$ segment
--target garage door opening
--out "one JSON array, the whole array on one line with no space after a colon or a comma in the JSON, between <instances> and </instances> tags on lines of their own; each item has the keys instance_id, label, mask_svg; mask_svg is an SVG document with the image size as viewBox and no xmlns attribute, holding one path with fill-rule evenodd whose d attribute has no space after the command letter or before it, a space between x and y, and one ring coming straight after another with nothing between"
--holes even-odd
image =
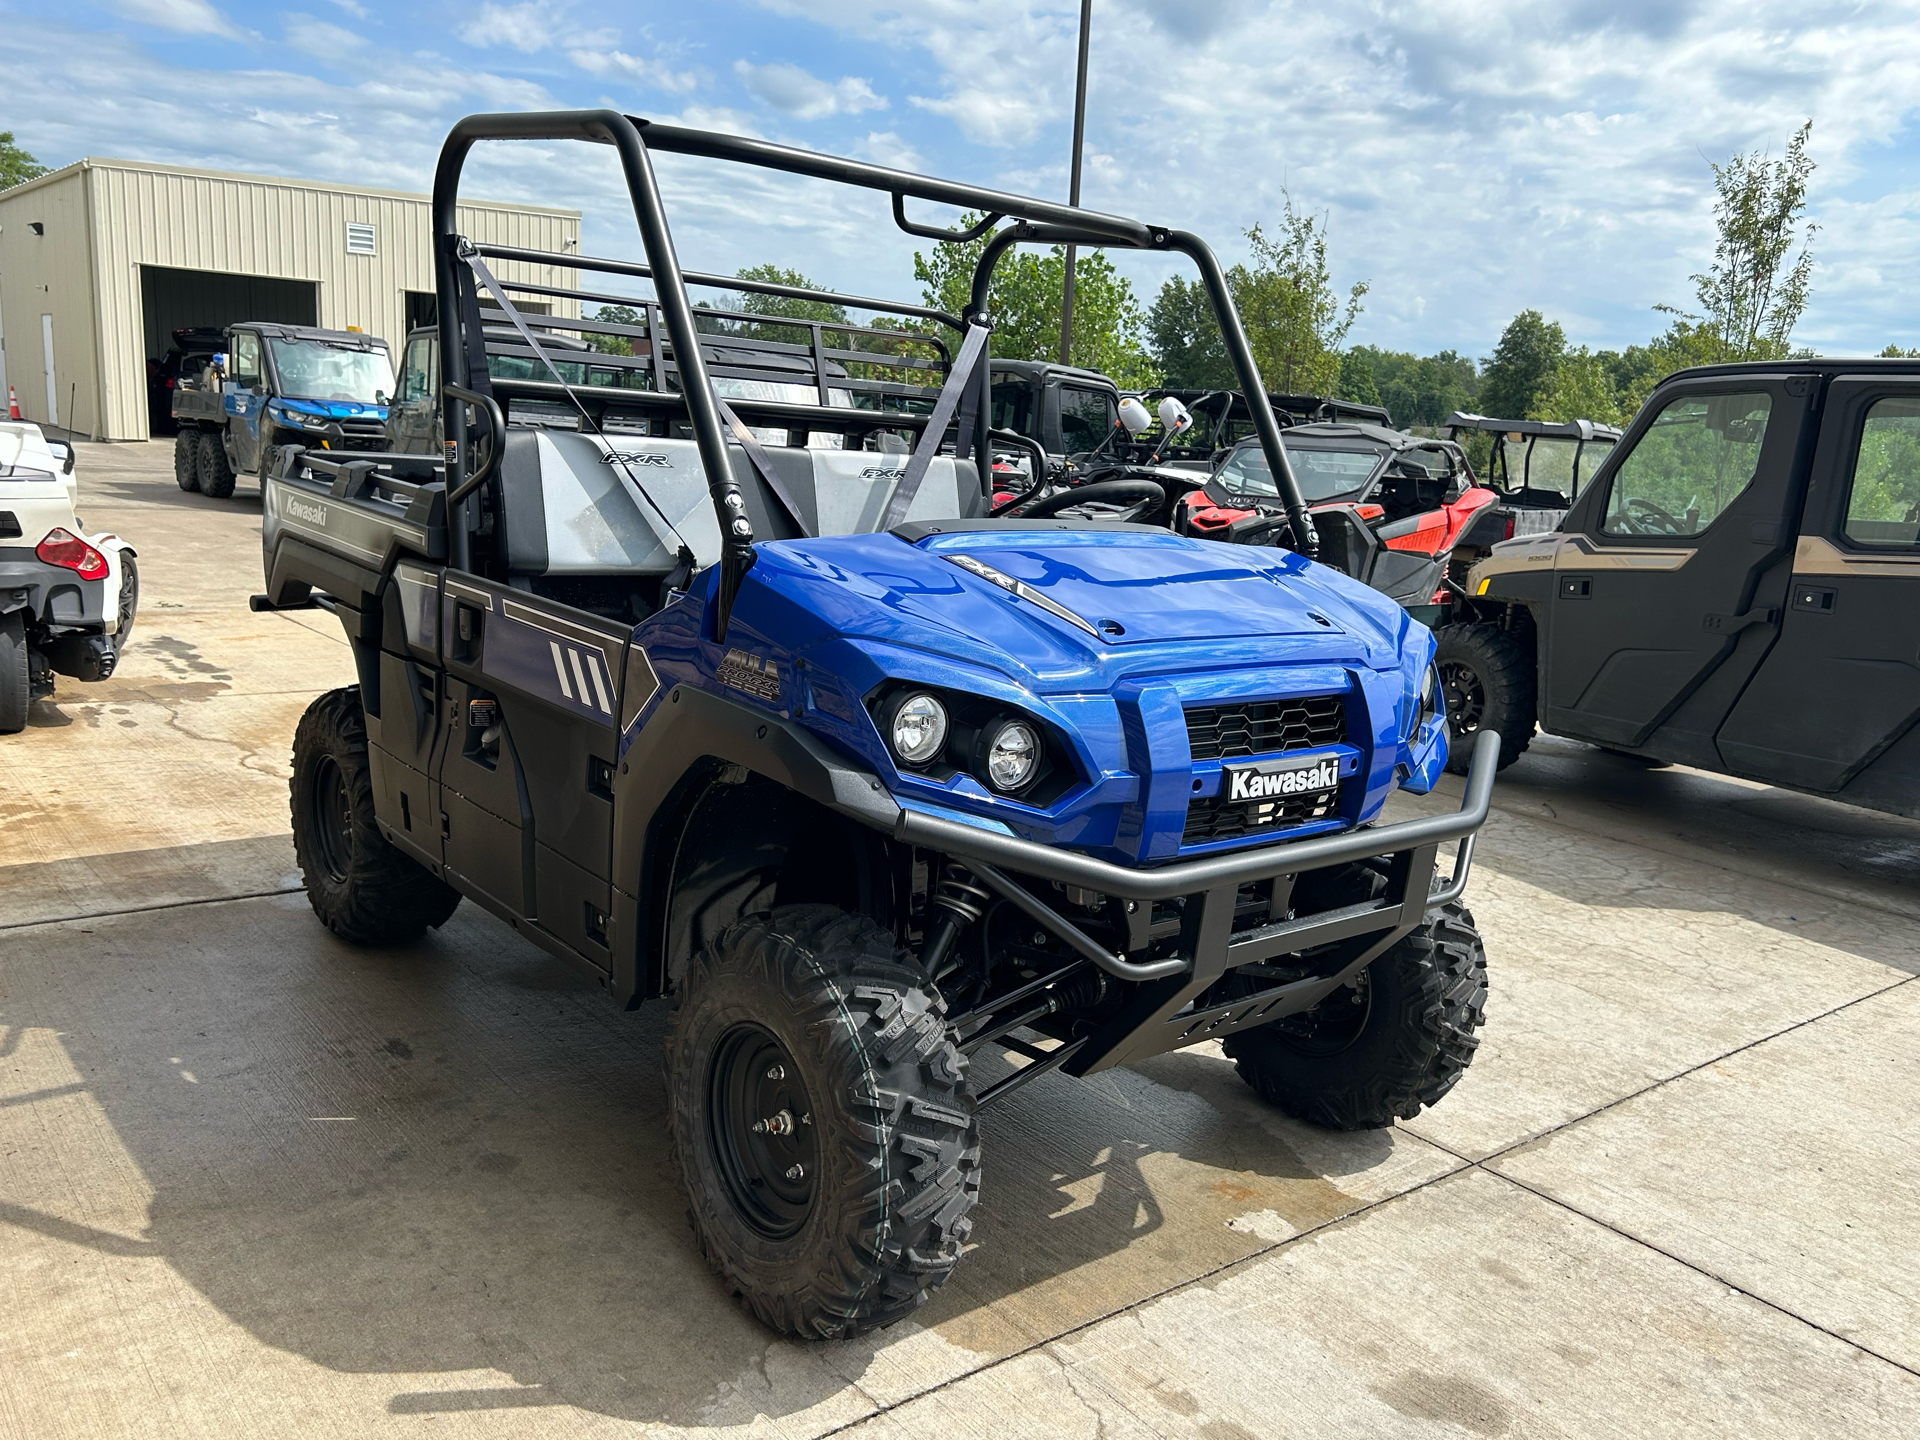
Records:
<instances>
[{"instance_id":1,"label":"garage door opening","mask_svg":"<svg viewBox=\"0 0 1920 1440\"><path fill-rule=\"evenodd\" d=\"M219 272L141 265L149 434L171 434L175 428L171 418L172 390L178 381L181 367L211 350L214 336L184 337L185 349L176 345L175 332L190 329L213 332L240 321L260 320L310 326L318 324L318 285L314 282Z\"/></svg>"}]
</instances>

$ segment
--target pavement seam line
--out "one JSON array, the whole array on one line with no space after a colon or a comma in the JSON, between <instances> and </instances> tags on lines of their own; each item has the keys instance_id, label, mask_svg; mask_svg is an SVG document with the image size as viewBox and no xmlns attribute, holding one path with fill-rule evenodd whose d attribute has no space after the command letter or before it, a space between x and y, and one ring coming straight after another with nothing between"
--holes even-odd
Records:
<instances>
[{"instance_id":1,"label":"pavement seam line","mask_svg":"<svg viewBox=\"0 0 1920 1440\"><path fill-rule=\"evenodd\" d=\"M1673 1074L1656 1079L1637 1089L1582 1114L1501 1147L1476 1160L1439 1141L1411 1130L1407 1132L1468 1165L1482 1166L1510 1155L1675 1082L1692 1076L1721 1062L1919 980L1920 975L1906 975L1887 984L1843 1002L1824 1012L1798 1020L1780 1029L1741 1044Z\"/></svg>"},{"instance_id":2,"label":"pavement seam line","mask_svg":"<svg viewBox=\"0 0 1920 1440\"><path fill-rule=\"evenodd\" d=\"M982 1366L876 1408L874 1412L822 1433L820 1440L843 1433L901 1407L1070 1338L1114 1318L1273 1255L1280 1250L1469 1171L1480 1170L1684 1266L1817 1331L1919 1378L1920 1372L1826 1328L1660 1248L1488 1166L1490 1162L1735 1055L1919 980L1920 976L1905 976L1891 983L1654 1082L1586 1114L1474 1160L1409 1129L1403 1133L1458 1162L1458 1167L1303 1231L1095 1316L1045 1339L1036 1340Z\"/></svg>"},{"instance_id":3,"label":"pavement seam line","mask_svg":"<svg viewBox=\"0 0 1920 1440\"><path fill-rule=\"evenodd\" d=\"M879 1407L875 1412L820 1433L818 1440L826 1440L911 1403L1069 1339L1103 1323L1270 1256L1283 1249L1476 1168L1451 1151L1406 1132L1412 1138L1461 1163L1457 1167L1329 1219L1280 1241L1269 1243L1253 1251L1096 1315L1043 1339L1037 1339L987 1363Z\"/></svg>"},{"instance_id":4,"label":"pavement seam line","mask_svg":"<svg viewBox=\"0 0 1920 1440\"><path fill-rule=\"evenodd\" d=\"M304 884L275 889L240 893L232 895L162 902L116 910L87 913L42 920L0 923L0 934L48 926L73 923L83 920L95 920L203 905L216 905L304 892Z\"/></svg>"},{"instance_id":5,"label":"pavement seam line","mask_svg":"<svg viewBox=\"0 0 1920 1440\"><path fill-rule=\"evenodd\" d=\"M1530 1183L1470 1161L1469 1166L1519 1189L1634 1244L1638 1245L1777 1313L1920 1380L1920 1369L1890 1357L1855 1339L1842 1335L1766 1296L1744 1287L1708 1268L1673 1252L1646 1238L1591 1213Z\"/></svg>"}]
</instances>

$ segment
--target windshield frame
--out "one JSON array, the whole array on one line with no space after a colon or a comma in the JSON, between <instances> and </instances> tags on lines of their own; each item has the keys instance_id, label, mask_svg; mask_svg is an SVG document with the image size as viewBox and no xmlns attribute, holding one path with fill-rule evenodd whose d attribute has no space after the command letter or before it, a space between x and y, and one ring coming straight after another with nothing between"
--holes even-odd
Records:
<instances>
[{"instance_id":1,"label":"windshield frame","mask_svg":"<svg viewBox=\"0 0 1920 1440\"><path fill-rule=\"evenodd\" d=\"M1321 495L1308 494L1307 478L1296 464L1293 471L1307 505L1312 506L1364 499L1396 452L1384 442L1353 436L1299 436L1297 445L1292 443L1294 432L1284 431L1281 439L1292 465L1294 456L1304 451L1339 452L1359 454L1372 453L1375 457L1373 466L1355 486ZM1252 451L1263 461L1267 458L1256 434L1235 442L1209 477L1209 485L1224 495L1259 503L1280 502L1277 483L1273 491L1234 489L1222 478L1241 452Z\"/></svg>"},{"instance_id":2,"label":"windshield frame","mask_svg":"<svg viewBox=\"0 0 1920 1440\"><path fill-rule=\"evenodd\" d=\"M365 345L349 344L307 336L291 336L268 333L262 336L272 373L274 394L280 398L316 404L358 404L372 406L391 405L397 386L391 353L383 343ZM281 350L282 346L314 346L375 357L385 362L387 379L384 389L374 386L374 395L384 395L385 399L353 397L344 400L296 393L288 387L285 372L281 364Z\"/></svg>"}]
</instances>

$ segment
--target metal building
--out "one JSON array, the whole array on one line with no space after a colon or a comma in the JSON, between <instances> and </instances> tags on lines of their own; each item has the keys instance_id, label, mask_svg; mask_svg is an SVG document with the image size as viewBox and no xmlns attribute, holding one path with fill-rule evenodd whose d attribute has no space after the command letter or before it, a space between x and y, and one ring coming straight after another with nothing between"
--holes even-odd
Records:
<instances>
[{"instance_id":1,"label":"metal building","mask_svg":"<svg viewBox=\"0 0 1920 1440\"><path fill-rule=\"evenodd\" d=\"M97 439L138 439L167 431L166 393L148 371L165 359L174 329L255 319L358 329L386 338L397 360L406 329L431 318L434 290L429 199L423 195L91 157L0 193L0 397L12 385L24 417ZM563 253L579 249L580 211L477 202L460 206L461 231L480 240ZM577 288L575 272L553 266L501 265L500 277Z\"/></svg>"}]
</instances>

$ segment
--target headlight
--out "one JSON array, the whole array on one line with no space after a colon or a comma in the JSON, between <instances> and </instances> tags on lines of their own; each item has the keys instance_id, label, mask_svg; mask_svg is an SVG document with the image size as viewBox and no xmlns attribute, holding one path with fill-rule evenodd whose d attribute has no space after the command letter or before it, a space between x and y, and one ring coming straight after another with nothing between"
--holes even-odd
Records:
<instances>
[{"instance_id":1,"label":"headlight","mask_svg":"<svg viewBox=\"0 0 1920 1440\"><path fill-rule=\"evenodd\" d=\"M987 778L994 789L1014 793L1024 787L1034 778L1042 752L1040 739L1032 726L1022 721L1015 720L1002 723L990 731L985 748L984 763Z\"/></svg>"},{"instance_id":2,"label":"headlight","mask_svg":"<svg viewBox=\"0 0 1920 1440\"><path fill-rule=\"evenodd\" d=\"M1430 664L1426 670L1421 685L1417 715L1414 730L1415 735L1433 718L1437 708L1440 688L1436 664Z\"/></svg>"},{"instance_id":3,"label":"headlight","mask_svg":"<svg viewBox=\"0 0 1920 1440\"><path fill-rule=\"evenodd\" d=\"M948 717L945 707L933 695L922 693L908 693L894 708L889 727L890 740L897 757L909 764L924 764L939 755L948 734Z\"/></svg>"}]
</instances>

